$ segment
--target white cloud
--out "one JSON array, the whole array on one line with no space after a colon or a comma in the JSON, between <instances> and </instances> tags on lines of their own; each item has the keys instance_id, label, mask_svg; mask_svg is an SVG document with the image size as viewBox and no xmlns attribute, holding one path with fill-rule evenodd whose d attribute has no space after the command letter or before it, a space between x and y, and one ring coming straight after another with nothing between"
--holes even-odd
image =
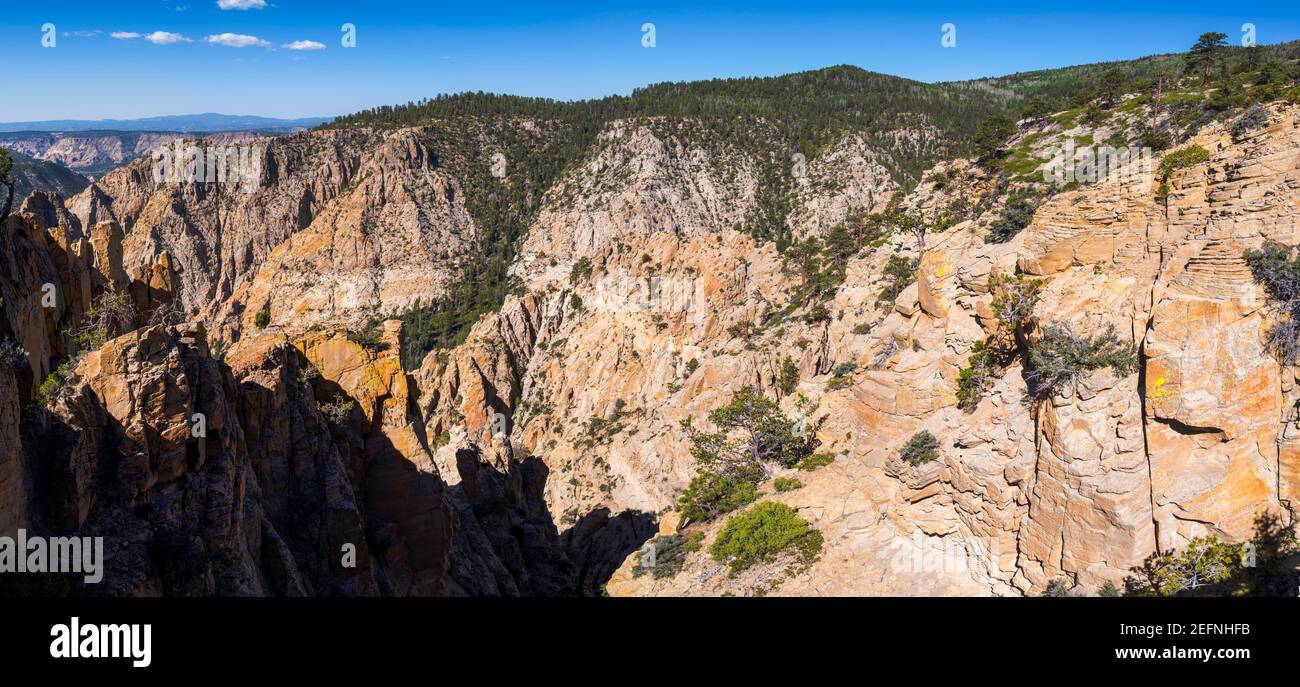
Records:
<instances>
[{"instance_id":1,"label":"white cloud","mask_svg":"<svg viewBox=\"0 0 1300 687\"><path fill-rule=\"evenodd\" d=\"M319 42L308 40L299 40L291 43L284 44L282 47L292 50L322 50L326 49L326 45Z\"/></svg>"},{"instance_id":2,"label":"white cloud","mask_svg":"<svg viewBox=\"0 0 1300 687\"><path fill-rule=\"evenodd\" d=\"M162 31L157 31L147 34L143 34L136 32L117 31L110 34L112 38L126 40L142 39L151 43L158 45L167 45L192 42L192 39L177 33Z\"/></svg>"},{"instance_id":3,"label":"white cloud","mask_svg":"<svg viewBox=\"0 0 1300 687\"><path fill-rule=\"evenodd\" d=\"M152 43L160 45L166 45L185 42L184 43L192 42L191 39L180 34L162 31L156 31L143 37L146 40Z\"/></svg>"},{"instance_id":4,"label":"white cloud","mask_svg":"<svg viewBox=\"0 0 1300 687\"><path fill-rule=\"evenodd\" d=\"M236 48L253 47L261 47L268 48L272 46L269 42L255 36L229 33L224 33L220 34L207 36L204 40L210 44Z\"/></svg>"},{"instance_id":5,"label":"white cloud","mask_svg":"<svg viewBox=\"0 0 1300 687\"><path fill-rule=\"evenodd\" d=\"M265 0L218 0L217 5L221 10L238 10L263 9L267 6Z\"/></svg>"}]
</instances>

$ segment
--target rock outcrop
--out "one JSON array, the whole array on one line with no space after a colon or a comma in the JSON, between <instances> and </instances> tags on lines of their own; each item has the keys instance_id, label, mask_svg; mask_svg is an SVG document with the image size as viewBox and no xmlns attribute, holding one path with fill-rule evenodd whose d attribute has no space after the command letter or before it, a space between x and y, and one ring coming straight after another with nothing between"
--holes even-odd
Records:
<instances>
[{"instance_id":1,"label":"rock outcrop","mask_svg":"<svg viewBox=\"0 0 1300 687\"><path fill-rule=\"evenodd\" d=\"M843 262L842 278L822 303L807 300L799 271L774 247L736 230L761 203L757 159L694 140L663 122L632 120L609 125L590 154L548 189L510 270L515 286L497 311L481 316L461 345L429 353L417 370L402 369L400 323L388 321L378 342L355 337L359 325L441 292L451 278L448 262L474 249L482 230L466 205L466 182L434 159L425 130L311 132L273 140L264 153L262 187L248 195L201 185L156 186L139 163L114 173L66 204L39 198L7 227L4 336L21 337L32 364L1 376L0 484L1 524L31 522L57 531L132 532L112 554L125 572L105 593L334 594L596 594L630 595L801 594L1037 594L1056 581L1089 592L1122 581L1152 553L1176 550L1203 533L1241 542L1264 512L1290 517L1300 486L1297 375L1266 350L1272 311L1241 256L1269 239L1293 245L1300 192L1300 109L1278 102L1266 127L1235 139L1221 124L1206 126L1188 142L1210 151L1210 160L1169 174L1104 181L1049 195L1027 228L1002 244L985 239L1010 195L997 176L967 160L943 162L891 205L940 225L921 249L910 235L883 236ZM746 386L760 389L811 432L831 464L813 471L777 471L802 486L762 497L789 503L825 537L822 557L793 579L769 566L735 576L706 554L722 523L684 523L672 508L697 469L687 431ZM1042 281L1030 340L1053 324L1087 337L1111 330L1141 353L1136 373L1098 370L1046 397L1031 395L1023 356L1011 356L972 409L957 407L957 381L976 344L996 331L989 277L1018 274ZM852 212L883 209L897 190L870 142L850 136L809 160L789 218L796 237L822 236ZM102 292L126 290L140 312L180 312L181 323L145 319L81 360L44 422L15 419L55 361L74 353L58 333ZM703 547L671 578L636 576L634 551L652 536L680 531ZM911 466L899 448L921 430L938 438L937 461ZM886 290L891 255L916 266L911 284ZM49 282L69 296L53 311L40 305L35 285ZM207 418L207 437L192 435L195 412ZM354 543L357 567L342 567L340 553ZM1038 124L1037 138L1069 134Z\"/></svg>"},{"instance_id":2,"label":"rock outcrop","mask_svg":"<svg viewBox=\"0 0 1300 687\"><path fill-rule=\"evenodd\" d=\"M826 554L808 573L782 584L778 593L944 593L934 574L995 593L1036 593L1057 579L1087 591L1122 581L1153 552L1179 549L1195 536L1213 534L1235 542L1251 538L1258 516L1274 512L1289 520L1294 488L1294 379L1265 348L1270 323L1264 294L1246 267L1242 253L1268 239L1292 245L1300 174L1300 125L1295 107L1274 107L1270 126L1238 141L1220 126L1208 127L1187 143L1211 150L1211 161L1172 173L1166 199L1160 199L1158 177L1108 181L1056 196L1039 210L1027 231L1001 246L979 240L980 222L958 224L933 242L921 263L916 288L903 291L892 312L876 325L859 361L885 350L847 392L828 392L819 400L825 446L849 446L849 458L877 468L845 480L841 457L827 474L798 475L806 486L774 497L795 505L827 535ZM1065 323L1086 336L1112 326L1142 351L1143 369L1122 380L1103 370L1043 402L1028 401L1019 363L1013 363L970 415L954 408L955 375L992 319L983 283L989 273L1018 271L1043 279L1039 324ZM720 566L704 560L667 582L632 575L633 558L615 576L609 591L618 594L713 594L755 589L755 580L731 581ZM895 458L899 445L920 428L940 438L940 463L913 469ZM853 510L872 514L855 535L840 534L839 524L856 495L877 491L876 496ZM850 564L874 557L875 580L854 582ZM903 551L902 565L881 566L878 551L893 544ZM904 202L913 207L935 204L925 184ZM864 541L871 553L847 554L850 541ZM838 485L830 498L821 494L827 479ZM867 438L865 446L847 440L848 431Z\"/></svg>"}]
</instances>

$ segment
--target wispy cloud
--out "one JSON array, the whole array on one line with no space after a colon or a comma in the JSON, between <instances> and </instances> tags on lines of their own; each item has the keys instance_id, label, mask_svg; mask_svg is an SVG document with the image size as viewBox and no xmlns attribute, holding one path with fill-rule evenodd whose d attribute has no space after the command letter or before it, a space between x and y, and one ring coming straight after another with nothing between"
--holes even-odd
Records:
<instances>
[{"instance_id":1,"label":"wispy cloud","mask_svg":"<svg viewBox=\"0 0 1300 687\"><path fill-rule=\"evenodd\" d=\"M293 50L313 51L326 49L326 45L319 42L308 40L300 40L281 45L286 49Z\"/></svg>"},{"instance_id":2,"label":"wispy cloud","mask_svg":"<svg viewBox=\"0 0 1300 687\"><path fill-rule=\"evenodd\" d=\"M221 10L238 10L263 9L267 6L265 0L218 0L217 5Z\"/></svg>"},{"instance_id":3,"label":"wispy cloud","mask_svg":"<svg viewBox=\"0 0 1300 687\"><path fill-rule=\"evenodd\" d=\"M84 38L95 37L102 35L103 31L98 29L94 30L83 30L67 32L67 30L61 34L66 37L73 37Z\"/></svg>"},{"instance_id":4,"label":"wispy cloud","mask_svg":"<svg viewBox=\"0 0 1300 687\"><path fill-rule=\"evenodd\" d=\"M210 44L236 48L255 47L271 48L271 43L255 36L230 33L221 33L223 34L209 35L204 40Z\"/></svg>"},{"instance_id":5,"label":"wispy cloud","mask_svg":"<svg viewBox=\"0 0 1300 687\"><path fill-rule=\"evenodd\" d=\"M136 32L117 31L110 34L112 38L123 40L129 40L142 39L148 42L158 45L168 45L193 42L190 38L178 33L163 31L155 31L148 34L143 34Z\"/></svg>"}]
</instances>

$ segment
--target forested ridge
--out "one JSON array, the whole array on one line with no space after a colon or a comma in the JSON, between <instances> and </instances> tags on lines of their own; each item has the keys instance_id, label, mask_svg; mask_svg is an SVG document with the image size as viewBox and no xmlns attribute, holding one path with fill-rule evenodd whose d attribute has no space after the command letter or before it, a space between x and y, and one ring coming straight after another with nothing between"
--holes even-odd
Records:
<instances>
[{"instance_id":1,"label":"forested ridge","mask_svg":"<svg viewBox=\"0 0 1300 687\"><path fill-rule=\"evenodd\" d=\"M1207 33L1187 53L1043 70L968 81L929 84L844 65L774 77L659 83L622 95L589 100L564 101L476 92L443 95L401 105L379 107L340 117L323 128L418 128L438 157L464 184L465 202L480 231L480 248L456 266L459 276L444 295L395 316L406 321L406 365L415 367L429 350L460 344L479 315L496 310L512 286L506 276L520 240L552 187L569 167L588 157L601 130L616 120L637 119L690 145L721 146L747 156L757 163L758 201L740 229L783 250L793 243L787 221L792 190L791 155L802 154L809 160L845 136L861 136L900 187L909 191L938 160L987 154L989 130L1010 134L1012 120L1063 112L1059 116L1095 118L1120 105L1121 95L1138 93L1122 106L1136 108L1156 99L1174 115L1183 132L1253 102L1288 96L1297 76L1300 42L1245 48L1226 45L1225 34ZM500 179L492 174L491 153L502 153L510 172ZM1168 132L1151 131L1141 142L1167 148ZM1001 119L1002 127L986 126Z\"/></svg>"},{"instance_id":2,"label":"forested ridge","mask_svg":"<svg viewBox=\"0 0 1300 687\"><path fill-rule=\"evenodd\" d=\"M719 79L686 83L662 83L635 90L631 95L570 102L477 92L445 95L396 106L383 106L339 118L323 127L420 128L442 164L464 181L466 205L480 230L480 250L457 266L460 276L445 295L399 315L407 322L406 364L415 366L429 349L460 344L479 315L496 309L510 287L505 274L521 237L540 207L543 196L569 166L584 160L601 130L615 120L642 118L688 141L725 146L757 159L761 202L742 228L761 240L772 240L782 248L789 243L787 194L793 187L789 160L796 152L811 158L846 134L860 134L868 144L888 154L897 144L897 133L926 129L935 133L880 159L901 187L914 186L924 170L940 159L965 152L979 122L991 114L1011 111L1011 101L986 91L927 84L846 66L835 67L770 78ZM501 180L492 176L488 151L503 153L510 172Z\"/></svg>"}]
</instances>

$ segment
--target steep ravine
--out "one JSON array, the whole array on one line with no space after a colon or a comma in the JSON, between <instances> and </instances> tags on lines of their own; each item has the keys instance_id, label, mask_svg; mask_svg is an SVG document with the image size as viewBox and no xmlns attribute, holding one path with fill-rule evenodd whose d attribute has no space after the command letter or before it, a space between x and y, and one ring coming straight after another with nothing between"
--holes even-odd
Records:
<instances>
[{"instance_id":1,"label":"steep ravine","mask_svg":"<svg viewBox=\"0 0 1300 687\"><path fill-rule=\"evenodd\" d=\"M784 582L775 593L949 593L967 584L966 593L1035 593L1057 578L1091 592L1107 581L1119 584L1153 551L1178 549L1195 536L1213 534L1239 541L1253 535L1257 516L1272 512L1288 518L1295 466L1291 430L1295 383L1263 347L1268 326L1264 295L1245 268L1242 253L1267 238L1294 245L1300 160L1295 107L1274 108L1270 126L1236 141L1223 127L1209 127L1190 141L1211 151L1211 161L1172 173L1167 204L1155 202L1157 179L1109 182L1058 195L1039 210L1029 228L1006 245L985 244L978 223L959 224L932 241L917 289L900 296L893 311L874 327L861 361L893 339L917 343L886 370L864 369L846 392L826 392L819 400L825 445L849 452L824 473L796 474L804 488L772 496L806 512L827 537L827 551L808 573ZM1028 407L1019 363L1013 364L970 415L953 407L954 375L992 317L982 283L991 270L1045 279L1038 315L1040 323L1069 322L1080 334L1096 334L1112 323L1142 349L1140 372L1121 380L1101 370L1071 392ZM687 594L750 593L756 581L730 578L724 568L701 556L671 581L632 577L626 565L609 588L616 594ZM940 437L941 466L918 470L897 462L897 448L918 428ZM871 446L846 439L849 431L869 434ZM862 512L875 512L875 523L860 522ZM716 528L704 527L706 547Z\"/></svg>"},{"instance_id":2,"label":"steep ravine","mask_svg":"<svg viewBox=\"0 0 1300 687\"><path fill-rule=\"evenodd\" d=\"M794 594L1035 594L1059 579L1087 592L1123 579L1153 551L1175 549L1203 533L1245 539L1262 511L1285 514L1300 481L1294 375L1264 350L1265 301L1240 256L1267 238L1294 245L1300 193L1300 124L1296 107L1278 104L1266 127L1238 139L1216 123L1189 141L1210 150L1210 160L1172 173L1165 202L1157 201L1158 179L1109 181L1051 195L1025 230L1002 244L984 240L1007 195L988 171L962 160L936 166L899 206L930 217L959 206L968 209L949 229L928 236L923 255L909 234L887 236L848 259L843 279L815 317L810 303L787 310L800 281L777 250L733 229L754 197L745 156L683 151L648 128L616 124L585 166L570 171L543 204L510 271L521 282L498 311L481 317L461 346L431 352L416 370L401 369L398 323L387 322L381 342L361 345L347 335L367 318L444 284L445 274L415 267L470 247L478 228L460 203L464 182L436 164L411 132L309 132L274 143L269 156L286 160L275 194L242 200L221 227L207 225L200 191L153 187L132 168L120 170L70 203L77 227L53 203L8 221L5 250L15 265L5 289L5 325L33 355L31 370L0 371L0 413L23 407L66 346L58 330L105 289L128 290L139 304L178 302L195 321L180 326L142 322L86 358L53 407L59 443L42 443L32 422L5 415L0 487L26 490L3 521L73 531L138 531L114 556L131 574L106 593L339 594L589 594L640 595ZM801 488L763 497L790 504L823 534L826 548L808 571L786 580L762 568L736 578L702 551L672 578L635 577L628 555L653 535L682 526L672 507L696 469L682 421L697 423L744 386L758 387L812 427L832 464L798 476ZM1047 400L1029 403L1022 361L1009 363L972 411L956 407L956 376L993 325L989 276L1013 274L1042 279L1037 326L1066 322L1083 336L1112 327L1141 350L1141 370L1122 379L1103 369ZM800 195L799 235L818 235L856 208L879 209L895 189L857 140L846 140L808 163L819 174L842 168L847 177ZM916 280L893 299L878 302L889 256L920 258ZM914 467L899 459L899 447L921 429L939 438L939 461ZM215 419L201 455L184 433L196 405ZM41 309L34 296L47 281L69 294L57 313ZM356 542L362 565L340 569L334 553ZM792 393L777 382L786 359L799 373ZM721 523L693 523L706 549ZM212 344L238 338L221 361ZM269 307L270 326L258 328L253 314Z\"/></svg>"},{"instance_id":3,"label":"steep ravine","mask_svg":"<svg viewBox=\"0 0 1300 687\"><path fill-rule=\"evenodd\" d=\"M26 370L8 358L0 371L3 413L0 526L7 531L106 537L105 584L84 585L74 579L64 592L91 595L594 595L623 558L654 532L648 516L595 510L570 527L558 528L541 500L549 470L533 457L488 466L473 445L461 445L443 474L432 462L408 377L397 360L400 328L388 328L385 351L369 351L336 332L294 342L272 333L246 339L238 350L223 351L198 322L173 326L135 322L119 326L128 330L74 362L43 411L30 408L46 370ZM139 280L117 282L105 275L121 274L121 228L105 223L69 245L51 242L65 233L47 229L38 216L24 213L5 222L0 257L7 264L2 334L24 333L20 341L33 363L60 357L67 344L60 324L114 287L132 295L135 310L176 293L146 288ZM85 290L60 289L56 309L41 306L42 283L61 283L58 266L85 277Z\"/></svg>"}]
</instances>

